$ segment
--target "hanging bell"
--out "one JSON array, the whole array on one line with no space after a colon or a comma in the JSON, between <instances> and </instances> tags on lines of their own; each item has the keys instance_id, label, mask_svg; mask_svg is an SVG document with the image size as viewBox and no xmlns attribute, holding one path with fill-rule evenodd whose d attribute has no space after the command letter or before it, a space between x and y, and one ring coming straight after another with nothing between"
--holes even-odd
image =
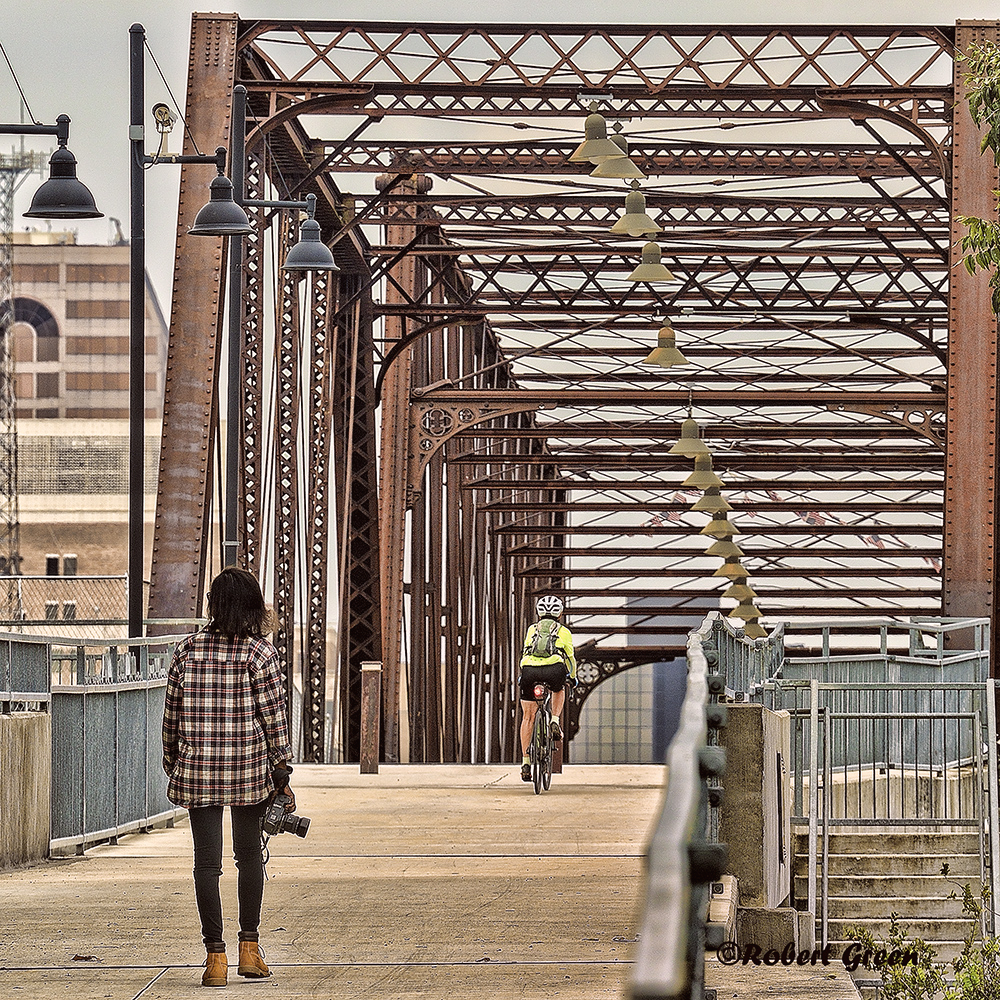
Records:
<instances>
[{"instance_id":1,"label":"hanging bell","mask_svg":"<svg viewBox=\"0 0 1000 1000\"><path fill-rule=\"evenodd\" d=\"M746 621L743 631L745 636L752 639L767 638L767 633L765 629L755 621Z\"/></svg>"},{"instance_id":2,"label":"hanging bell","mask_svg":"<svg viewBox=\"0 0 1000 1000\"><path fill-rule=\"evenodd\" d=\"M711 486L721 487L725 485L722 479L712 471L712 458L710 454L695 455L695 469L684 481L682 485L696 489L706 489Z\"/></svg>"},{"instance_id":3,"label":"hanging bell","mask_svg":"<svg viewBox=\"0 0 1000 1000\"><path fill-rule=\"evenodd\" d=\"M598 164L608 159L620 158L622 154L620 147L610 140L607 135L607 124L605 118L596 111L596 105L591 103L591 112L585 120L584 130L585 134L585 139L569 157L569 161L574 163L587 162Z\"/></svg>"},{"instance_id":4,"label":"hanging bell","mask_svg":"<svg viewBox=\"0 0 1000 1000\"><path fill-rule=\"evenodd\" d=\"M723 592L722 597L734 599L741 603L750 601L758 595L747 583L744 577L742 581L738 579L728 588Z\"/></svg>"},{"instance_id":5,"label":"hanging bell","mask_svg":"<svg viewBox=\"0 0 1000 1000\"><path fill-rule=\"evenodd\" d=\"M726 539L721 539L716 541L704 551L706 555L717 556L724 558L732 556L739 557L743 555L743 551L737 544L730 540Z\"/></svg>"},{"instance_id":6,"label":"hanging bell","mask_svg":"<svg viewBox=\"0 0 1000 1000\"><path fill-rule=\"evenodd\" d=\"M641 363L646 364L652 364L667 368L674 366L686 365L691 364L675 346L675 333L669 325L664 325L658 332L658 344Z\"/></svg>"},{"instance_id":7,"label":"hanging bell","mask_svg":"<svg viewBox=\"0 0 1000 1000\"><path fill-rule=\"evenodd\" d=\"M714 513L722 511L729 511L733 509L729 503L722 497L719 488L713 486L705 490L703 496L689 509L696 511Z\"/></svg>"},{"instance_id":8,"label":"hanging bell","mask_svg":"<svg viewBox=\"0 0 1000 1000\"><path fill-rule=\"evenodd\" d=\"M730 537L739 533L733 524L727 520L725 512L720 511L713 514L713 519L698 533L720 539Z\"/></svg>"},{"instance_id":9,"label":"hanging bell","mask_svg":"<svg viewBox=\"0 0 1000 1000\"><path fill-rule=\"evenodd\" d=\"M629 156L627 139L620 135L614 135L609 138L620 150L619 156L603 160L591 171L590 176L600 178L638 179L645 178L645 174L636 166Z\"/></svg>"},{"instance_id":10,"label":"hanging bell","mask_svg":"<svg viewBox=\"0 0 1000 1000\"><path fill-rule=\"evenodd\" d=\"M711 575L714 577L723 577L731 580L744 579L748 576L746 569L739 563L739 558L735 556L726 557L724 564Z\"/></svg>"},{"instance_id":11,"label":"hanging bell","mask_svg":"<svg viewBox=\"0 0 1000 1000\"><path fill-rule=\"evenodd\" d=\"M648 242L642 247L641 262L628 276L626 280L647 282L660 281L674 281L675 279L671 272L661 262L661 250L655 242Z\"/></svg>"},{"instance_id":12,"label":"hanging bell","mask_svg":"<svg viewBox=\"0 0 1000 1000\"><path fill-rule=\"evenodd\" d=\"M675 454L693 457L702 454L706 455L710 454L710 450L700 438L698 424L693 418L689 418L682 422L680 439L669 449L668 454Z\"/></svg>"},{"instance_id":13,"label":"hanging bell","mask_svg":"<svg viewBox=\"0 0 1000 1000\"><path fill-rule=\"evenodd\" d=\"M632 189L626 195L624 213L611 228L610 233L617 235L626 235L636 238L661 231L661 227L656 224L646 212L646 199L641 191L637 180L633 180L631 185Z\"/></svg>"}]
</instances>

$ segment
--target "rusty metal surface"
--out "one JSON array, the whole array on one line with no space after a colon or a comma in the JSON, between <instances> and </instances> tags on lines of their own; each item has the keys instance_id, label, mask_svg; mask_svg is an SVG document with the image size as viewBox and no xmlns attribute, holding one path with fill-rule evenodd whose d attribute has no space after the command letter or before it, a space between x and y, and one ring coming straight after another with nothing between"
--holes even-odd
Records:
<instances>
[{"instance_id":1,"label":"rusty metal surface","mask_svg":"<svg viewBox=\"0 0 1000 1000\"><path fill-rule=\"evenodd\" d=\"M970 276L958 261L958 245L966 229L953 217L952 244L956 257L952 270L949 301L950 323L948 370L947 457L945 496L943 603L946 614L960 616L991 615L996 605L997 332L986 275ZM966 107L963 67L955 64L956 95L953 152L953 216L966 215L995 219L997 201L992 193L1000 184L997 168L991 156L980 153L980 136ZM1000 41L1000 31L995 23L958 22L957 47L964 52L972 42ZM996 651L996 628L991 637Z\"/></svg>"},{"instance_id":2,"label":"rusty metal surface","mask_svg":"<svg viewBox=\"0 0 1000 1000\"><path fill-rule=\"evenodd\" d=\"M241 23L238 78L248 86L266 176L283 192L316 190L325 239L351 224L333 248L342 268L341 304L367 286L373 311L339 313L333 424L341 626L338 696L340 748L352 760L359 751L360 659L385 660L383 731L386 760L411 751L423 759L500 759L516 753L515 653L536 594L550 588L570 598L570 622L593 655L616 650L615 670L637 661L622 646L656 642L656 625L638 623L627 605L647 594L664 622L713 593L712 566L693 544L705 517L687 511L686 463L666 454L690 408L716 456L767 615L807 605L833 614L929 612L939 600L942 530L972 534L973 503L946 494L945 453L971 475L977 436L957 444L953 429L958 383L971 368L949 349L949 323L969 307L950 267L951 217L964 192L991 188L967 155L941 175L952 131L955 28L947 27L799 27L423 25L259 20ZM665 286L626 282L641 241L609 237L625 185L595 180L565 157L592 97L630 136L665 261L678 280ZM669 372L642 365L664 315L693 366ZM295 566L289 507L309 508L283 469L276 477L281 561ZM401 338L415 338L379 377L382 408L381 481L376 514L373 371ZM372 189L374 171L414 175L391 190ZM780 136L784 118L803 124L808 142ZM401 726L404 635L409 737ZM303 690L318 681L320 667L308 666ZM970 591L956 576L949 600Z\"/></svg>"},{"instance_id":3,"label":"rusty metal surface","mask_svg":"<svg viewBox=\"0 0 1000 1000\"><path fill-rule=\"evenodd\" d=\"M213 441L222 316L221 291L224 263L221 237L187 237L214 173L212 165L183 165L181 169L177 237L164 395L163 423L153 542L148 613L151 618L190 618L201 616L211 515ZM193 18L186 109L187 124L202 153L228 143L238 20L235 15L194 14ZM194 153L190 137L185 133L184 153Z\"/></svg>"}]
</instances>

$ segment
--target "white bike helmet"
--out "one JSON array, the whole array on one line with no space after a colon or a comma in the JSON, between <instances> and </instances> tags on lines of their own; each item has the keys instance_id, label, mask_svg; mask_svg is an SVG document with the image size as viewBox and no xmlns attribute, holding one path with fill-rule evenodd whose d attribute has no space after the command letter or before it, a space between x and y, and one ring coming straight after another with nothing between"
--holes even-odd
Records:
<instances>
[{"instance_id":1,"label":"white bike helmet","mask_svg":"<svg viewBox=\"0 0 1000 1000\"><path fill-rule=\"evenodd\" d=\"M536 614L540 617L546 615L557 617L562 614L564 607L563 601L559 597L551 595L547 595L539 598L536 602Z\"/></svg>"}]
</instances>

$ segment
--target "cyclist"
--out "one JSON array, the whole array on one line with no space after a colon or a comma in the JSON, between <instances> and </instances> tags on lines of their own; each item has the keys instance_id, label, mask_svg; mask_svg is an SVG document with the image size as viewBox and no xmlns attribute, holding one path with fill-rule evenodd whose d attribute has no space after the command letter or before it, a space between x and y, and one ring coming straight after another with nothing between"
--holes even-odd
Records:
<instances>
[{"instance_id":1,"label":"cyclist","mask_svg":"<svg viewBox=\"0 0 1000 1000\"><path fill-rule=\"evenodd\" d=\"M520 667L519 685L522 711L521 733L522 757L521 777L523 781L531 781L530 759L528 753L538 706L534 699L533 688L536 683L545 681L552 690L552 734L554 741L563 738L559 720L565 700L565 685L568 679L575 687L577 667L572 635L569 629L558 621L564 609L563 601L555 595L546 595L536 601L537 621L530 625L525 636Z\"/></svg>"}]
</instances>

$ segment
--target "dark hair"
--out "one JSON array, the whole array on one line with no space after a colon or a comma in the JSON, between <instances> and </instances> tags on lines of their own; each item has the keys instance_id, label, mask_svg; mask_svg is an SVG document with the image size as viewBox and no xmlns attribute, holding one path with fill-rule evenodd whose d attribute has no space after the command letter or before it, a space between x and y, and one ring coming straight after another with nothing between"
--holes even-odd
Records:
<instances>
[{"instance_id":1,"label":"dark hair","mask_svg":"<svg viewBox=\"0 0 1000 1000\"><path fill-rule=\"evenodd\" d=\"M269 616L260 587L256 578L247 571L233 567L228 567L220 572L212 582L208 596L208 607L210 619L208 630L222 633L234 638L262 638L264 626Z\"/></svg>"}]
</instances>

